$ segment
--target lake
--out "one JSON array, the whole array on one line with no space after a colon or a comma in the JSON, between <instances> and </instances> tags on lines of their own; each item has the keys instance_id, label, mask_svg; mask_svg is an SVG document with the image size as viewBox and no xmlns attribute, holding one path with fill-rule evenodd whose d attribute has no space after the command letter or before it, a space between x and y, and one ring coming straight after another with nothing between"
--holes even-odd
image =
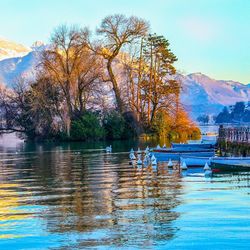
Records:
<instances>
[{"instance_id":1,"label":"lake","mask_svg":"<svg viewBox=\"0 0 250 250\"><path fill-rule=\"evenodd\" d=\"M113 151L110 155L101 150L107 145L104 143L26 144L20 141L15 145L1 145L0 162L0 249L177 249L250 249L250 174L246 172L215 175L211 178L204 177L202 169L195 170L183 174L173 170L168 170L166 164L161 164L156 168L140 168L129 166L128 153L131 147L146 147L144 143L131 141L112 142Z\"/></svg>"}]
</instances>

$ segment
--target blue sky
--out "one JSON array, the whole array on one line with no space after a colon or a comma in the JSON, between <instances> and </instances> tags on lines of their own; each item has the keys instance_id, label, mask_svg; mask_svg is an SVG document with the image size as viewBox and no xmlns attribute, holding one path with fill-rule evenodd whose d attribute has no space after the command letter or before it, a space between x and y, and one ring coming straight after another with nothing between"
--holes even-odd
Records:
<instances>
[{"instance_id":1,"label":"blue sky","mask_svg":"<svg viewBox=\"0 0 250 250\"><path fill-rule=\"evenodd\" d=\"M112 14L119 13L141 17L150 22L152 31L165 36L170 42L172 50L177 56L179 60L176 64L177 68L184 73L201 72L217 79L229 79L243 82L244 83L250 83L250 0L0 0L0 7L1 11L0 20L0 36L19 42L28 46L37 40L48 42L51 31L57 26L61 24L78 24L82 26L87 26L91 29L94 30L104 16Z\"/></svg>"}]
</instances>

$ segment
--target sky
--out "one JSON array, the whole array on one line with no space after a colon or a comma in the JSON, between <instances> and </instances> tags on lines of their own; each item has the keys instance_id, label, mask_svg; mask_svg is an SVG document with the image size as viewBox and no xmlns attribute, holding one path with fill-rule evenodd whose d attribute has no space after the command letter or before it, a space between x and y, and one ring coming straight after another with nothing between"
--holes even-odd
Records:
<instances>
[{"instance_id":1,"label":"sky","mask_svg":"<svg viewBox=\"0 0 250 250\"><path fill-rule=\"evenodd\" d=\"M201 72L215 79L232 80L239 81L243 83L250 83L250 0L0 0L0 36L28 46L37 40L48 43L50 35L54 28L61 24L76 24L80 26L86 26L94 31L103 18L108 15L120 13L127 16L134 15L143 18L149 22L151 26L151 31L160 35L164 35L169 41L172 50L178 58L178 62L175 64L177 69L181 72L187 74L197 72Z\"/></svg>"}]
</instances>

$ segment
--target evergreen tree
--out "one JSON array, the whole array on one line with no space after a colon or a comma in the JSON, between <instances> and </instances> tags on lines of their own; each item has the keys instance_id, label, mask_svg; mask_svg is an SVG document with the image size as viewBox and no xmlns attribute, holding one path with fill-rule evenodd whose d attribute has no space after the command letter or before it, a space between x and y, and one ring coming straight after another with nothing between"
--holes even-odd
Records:
<instances>
[{"instance_id":1,"label":"evergreen tree","mask_svg":"<svg viewBox=\"0 0 250 250\"><path fill-rule=\"evenodd\" d=\"M220 113L219 114L216 119L216 123L230 123L231 121L231 116L229 112L227 107L224 107L222 112Z\"/></svg>"}]
</instances>

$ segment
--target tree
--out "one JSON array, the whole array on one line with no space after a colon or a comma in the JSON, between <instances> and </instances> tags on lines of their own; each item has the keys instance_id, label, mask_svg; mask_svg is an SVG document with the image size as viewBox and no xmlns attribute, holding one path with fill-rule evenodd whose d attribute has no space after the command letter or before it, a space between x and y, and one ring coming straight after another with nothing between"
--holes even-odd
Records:
<instances>
[{"instance_id":1,"label":"tree","mask_svg":"<svg viewBox=\"0 0 250 250\"><path fill-rule=\"evenodd\" d=\"M153 125L155 119L158 112L174 112L177 118L178 115L180 87L180 83L176 81L173 77L176 71L173 65L177 59L169 48L169 42L164 37L154 34L143 38L142 42L134 46L138 46L135 56L130 54L130 58L126 61L125 66L126 72L128 76L128 81L130 84L127 89L129 96L129 101L132 111L137 113L137 117L140 122L143 123L145 128L150 129Z\"/></svg>"},{"instance_id":2,"label":"tree","mask_svg":"<svg viewBox=\"0 0 250 250\"><path fill-rule=\"evenodd\" d=\"M236 103L233 107L233 109L231 113L232 121L242 121L244 116L245 109L245 105L244 102L236 102Z\"/></svg>"},{"instance_id":3,"label":"tree","mask_svg":"<svg viewBox=\"0 0 250 250\"><path fill-rule=\"evenodd\" d=\"M19 79L12 90L1 90L0 101L0 107L2 119L4 121L1 125L0 132L17 132L24 133L28 138L33 139L43 138L43 139L55 136L57 132L63 129L63 125L60 118L60 114L62 113L60 105L60 95L58 89L49 83L48 79L40 79L31 84L26 82L22 79Z\"/></svg>"},{"instance_id":4,"label":"tree","mask_svg":"<svg viewBox=\"0 0 250 250\"><path fill-rule=\"evenodd\" d=\"M186 113L182 108L180 102L181 83L175 79L176 71L174 65L177 59L170 49L168 40L161 36L154 34L148 35L149 24L138 17L126 17L122 15L112 15L103 19L97 33L102 40L91 42L89 32L86 28L59 26L53 33L51 37L51 44L42 52L42 60L35 80L28 84L20 82L12 91L1 90L0 95L1 130L6 132L13 131L23 132L30 138L53 138L76 139L103 138L104 134L111 139L126 138L144 132L155 133L162 136L169 134L172 130L178 133L184 133L185 129L190 130L189 126L195 126L190 121ZM95 130L89 126L94 123ZM116 104L116 111L113 104L114 99ZM111 87L114 95L110 95Z\"/></svg>"},{"instance_id":5,"label":"tree","mask_svg":"<svg viewBox=\"0 0 250 250\"><path fill-rule=\"evenodd\" d=\"M173 63L178 60L169 48L169 42L164 37L154 34L148 36L146 45L144 48L144 60L148 61L149 69L148 78L144 80L144 84L143 88L145 97L148 101L148 119L149 127L154 120L157 111L163 109L167 109L171 106L170 103L174 103L178 98L180 90L180 86L178 82L169 77L176 73ZM178 104L178 101L175 103Z\"/></svg>"},{"instance_id":6,"label":"tree","mask_svg":"<svg viewBox=\"0 0 250 250\"><path fill-rule=\"evenodd\" d=\"M205 114L202 115L201 114L198 118L197 116L197 121L203 123L208 123L209 121L209 115Z\"/></svg>"},{"instance_id":7,"label":"tree","mask_svg":"<svg viewBox=\"0 0 250 250\"><path fill-rule=\"evenodd\" d=\"M50 83L59 87L64 98L63 104L65 107L65 122L66 123L68 135L70 130L70 122L76 115L80 116L86 109L87 104L94 91L96 94L99 83L102 67L100 58L98 58L94 52L89 49L89 32L86 28L82 29L74 26L70 27L64 25L57 27L51 37L51 47L43 52L41 67L42 67L43 75L50 79Z\"/></svg>"},{"instance_id":8,"label":"tree","mask_svg":"<svg viewBox=\"0 0 250 250\"><path fill-rule=\"evenodd\" d=\"M102 35L102 44L98 47L96 51L100 55L104 58L106 62L106 66L108 74L108 79L105 81L111 81L112 85L115 96L118 109L121 114L125 111L124 109L124 105L120 91L120 86L114 71L113 65L114 61L117 57L123 48L128 44L130 44L137 39L146 35L149 28L148 23L143 20L133 16L128 18L123 15L114 15L108 16L103 19L100 26L97 30L97 34Z\"/></svg>"},{"instance_id":9,"label":"tree","mask_svg":"<svg viewBox=\"0 0 250 250\"><path fill-rule=\"evenodd\" d=\"M227 123L231 122L231 117L227 107L224 107L222 112L220 113L219 114L216 119L216 123Z\"/></svg>"}]
</instances>

